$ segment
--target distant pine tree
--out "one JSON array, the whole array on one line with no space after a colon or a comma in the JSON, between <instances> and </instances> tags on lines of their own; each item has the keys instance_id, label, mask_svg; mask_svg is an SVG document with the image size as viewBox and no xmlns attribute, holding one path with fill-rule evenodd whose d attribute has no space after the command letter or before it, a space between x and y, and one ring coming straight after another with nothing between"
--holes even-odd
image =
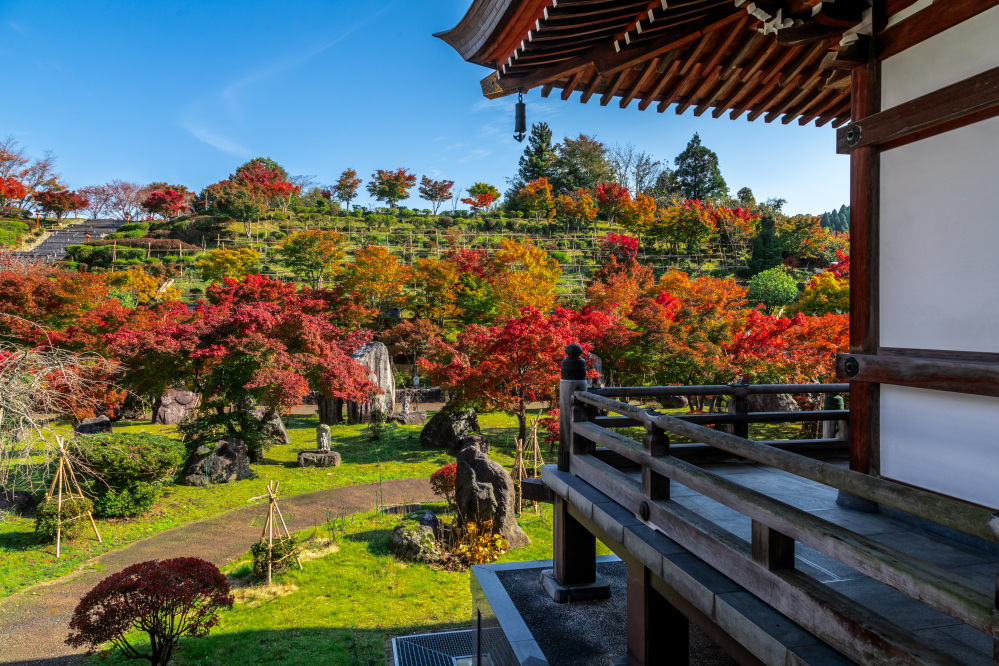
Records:
<instances>
[{"instance_id":1,"label":"distant pine tree","mask_svg":"<svg viewBox=\"0 0 999 666\"><path fill-rule=\"evenodd\" d=\"M761 217L758 232L751 241L750 256L747 266L750 277L777 266L781 264L782 260L781 246L775 231L775 223L772 216L766 214Z\"/></svg>"}]
</instances>

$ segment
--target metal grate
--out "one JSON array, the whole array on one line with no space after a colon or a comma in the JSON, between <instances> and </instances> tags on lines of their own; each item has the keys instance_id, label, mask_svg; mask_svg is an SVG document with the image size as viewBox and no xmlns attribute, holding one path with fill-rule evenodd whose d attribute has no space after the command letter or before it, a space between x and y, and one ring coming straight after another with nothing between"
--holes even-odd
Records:
<instances>
[{"instance_id":1,"label":"metal grate","mask_svg":"<svg viewBox=\"0 0 999 666\"><path fill-rule=\"evenodd\" d=\"M395 666L461 666L476 655L474 630L458 630L452 631L393 638L393 649L395 657Z\"/></svg>"}]
</instances>

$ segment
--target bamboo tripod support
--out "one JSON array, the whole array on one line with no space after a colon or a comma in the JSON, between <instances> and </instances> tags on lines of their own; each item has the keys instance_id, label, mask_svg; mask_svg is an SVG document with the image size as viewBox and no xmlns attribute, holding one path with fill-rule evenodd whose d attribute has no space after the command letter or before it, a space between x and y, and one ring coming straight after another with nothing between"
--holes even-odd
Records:
<instances>
[{"instance_id":1,"label":"bamboo tripod support","mask_svg":"<svg viewBox=\"0 0 999 666\"><path fill-rule=\"evenodd\" d=\"M290 540L291 536L277 501L277 494L279 485L279 481L270 481L266 487L269 503L268 512L268 516L263 529L262 539L266 538L268 542L267 582L271 585L272 581L273 551L275 522L274 518L276 514L281 523L285 536L278 535L279 541ZM300 569L303 569L302 564L297 554L295 558Z\"/></svg>"},{"instance_id":2,"label":"bamboo tripod support","mask_svg":"<svg viewBox=\"0 0 999 666\"><path fill-rule=\"evenodd\" d=\"M46 501L50 501L55 494L57 501L56 555L57 559L61 556L62 516L62 508L64 497L66 501L77 499L85 499L74 473L70 459L64 445L64 441L61 437L57 437L58 451L59 460L56 473L52 483L45 497ZM99 543L103 543L91 510L86 514L89 519L94 533ZM73 518L68 522L74 522L84 517L80 515Z\"/></svg>"},{"instance_id":3,"label":"bamboo tripod support","mask_svg":"<svg viewBox=\"0 0 999 666\"><path fill-rule=\"evenodd\" d=\"M528 477L525 454L525 444L523 440L515 439L515 445L516 455L514 463L514 479L517 487L515 512L519 515L522 510L522 480ZM537 435L537 431L541 416L540 410L532 422L529 437L531 448L530 454L532 470L531 478L538 478L539 468L545 464L541 453Z\"/></svg>"}]
</instances>

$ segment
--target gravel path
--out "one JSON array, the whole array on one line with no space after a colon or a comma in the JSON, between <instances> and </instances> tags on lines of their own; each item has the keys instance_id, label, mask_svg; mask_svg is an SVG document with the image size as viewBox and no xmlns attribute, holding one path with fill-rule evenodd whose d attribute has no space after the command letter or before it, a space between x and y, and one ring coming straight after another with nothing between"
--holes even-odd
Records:
<instances>
[{"instance_id":1,"label":"gravel path","mask_svg":"<svg viewBox=\"0 0 999 666\"><path fill-rule=\"evenodd\" d=\"M243 555L260 536L266 504L258 503L230 511L211 518L172 529L93 559L83 566L100 565L100 572L92 569L80 570L59 579L38 585L0 601L0 664L18 664L47 665L77 663L76 652L64 644L70 617L80 598L104 577L129 565L147 560L181 556L201 557L220 566ZM292 529L301 529L313 524L314 512L324 517L324 511L354 513L370 511L376 508L377 484L365 484L310 493L279 499L285 518L293 520ZM427 479L402 479L382 482L382 505L390 505L431 501L435 499Z\"/></svg>"}]
</instances>

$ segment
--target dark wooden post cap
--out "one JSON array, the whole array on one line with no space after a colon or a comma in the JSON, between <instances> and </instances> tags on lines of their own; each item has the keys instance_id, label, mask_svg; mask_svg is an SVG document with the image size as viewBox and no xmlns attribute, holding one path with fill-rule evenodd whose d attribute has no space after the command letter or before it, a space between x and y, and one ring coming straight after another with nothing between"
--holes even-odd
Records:
<instances>
[{"instance_id":1,"label":"dark wooden post cap","mask_svg":"<svg viewBox=\"0 0 999 666\"><path fill-rule=\"evenodd\" d=\"M562 360L561 365L561 379L566 380L586 380L586 362L582 357L583 350L579 344L570 344L565 349L567 357Z\"/></svg>"}]
</instances>

